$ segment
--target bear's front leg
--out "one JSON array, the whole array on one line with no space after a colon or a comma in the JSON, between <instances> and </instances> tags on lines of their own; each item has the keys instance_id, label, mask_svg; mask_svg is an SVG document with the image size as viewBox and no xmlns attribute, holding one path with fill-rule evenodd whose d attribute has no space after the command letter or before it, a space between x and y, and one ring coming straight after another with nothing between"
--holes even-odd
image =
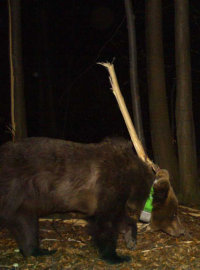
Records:
<instances>
[{"instance_id":1,"label":"bear's front leg","mask_svg":"<svg viewBox=\"0 0 200 270\"><path fill-rule=\"evenodd\" d=\"M111 264L116 264L126 262L128 262L132 259L128 256L121 256L117 255L116 250L118 235L118 225L112 221L110 221L106 220L100 217L97 218L99 219L93 219L90 223L90 232L93 238L93 239L97 246L99 251L100 258Z\"/></svg>"},{"instance_id":2,"label":"bear's front leg","mask_svg":"<svg viewBox=\"0 0 200 270\"><path fill-rule=\"evenodd\" d=\"M121 225L120 231L124 234L124 240L125 238L126 245L128 249L135 250L137 245L137 222L128 216L125 216Z\"/></svg>"}]
</instances>

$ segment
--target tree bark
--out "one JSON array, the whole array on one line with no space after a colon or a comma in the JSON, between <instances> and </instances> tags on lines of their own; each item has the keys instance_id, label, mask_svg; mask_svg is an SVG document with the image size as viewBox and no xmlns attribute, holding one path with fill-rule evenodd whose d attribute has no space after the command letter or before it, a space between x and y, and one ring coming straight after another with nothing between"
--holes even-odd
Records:
<instances>
[{"instance_id":1,"label":"tree bark","mask_svg":"<svg viewBox=\"0 0 200 270\"><path fill-rule=\"evenodd\" d=\"M125 0L125 5L127 20L128 33L129 41L129 60L130 82L132 99L133 115L133 116L135 128L138 136L143 146L144 148L145 146L145 139L143 130L142 117L140 102L139 87L138 82L137 61L136 39L135 28L135 17L133 13L133 10L131 0Z\"/></svg>"},{"instance_id":2,"label":"tree bark","mask_svg":"<svg viewBox=\"0 0 200 270\"><path fill-rule=\"evenodd\" d=\"M177 140L178 144L179 165L180 169L181 188L182 200L183 203L188 204L192 202L197 202L198 198L197 193L198 189L197 176L197 166L196 145L193 119L192 100L191 70L190 51L190 41L189 18L189 0L175 0L175 31L176 65L176 78L177 86L176 109Z\"/></svg>"},{"instance_id":3,"label":"tree bark","mask_svg":"<svg viewBox=\"0 0 200 270\"><path fill-rule=\"evenodd\" d=\"M162 39L162 0L146 0L146 42L147 64L147 73L149 94L149 98L150 120L151 126L152 142L154 157L155 161L160 167L168 170L170 174L170 180L175 191L178 192L179 188L179 177L178 162L173 147L169 119L167 103L164 69L163 44Z\"/></svg>"},{"instance_id":4,"label":"tree bark","mask_svg":"<svg viewBox=\"0 0 200 270\"><path fill-rule=\"evenodd\" d=\"M13 104L11 104L14 113L13 114L14 119L13 120L14 126L13 139L17 140L22 139L27 137L26 120L26 112L25 108L24 89L23 69L22 60L22 54L21 31L21 0L8 0L9 10L10 16L10 54L12 59L11 62L11 69L13 69L14 81L13 86L14 84L14 93L13 99Z\"/></svg>"}]
</instances>

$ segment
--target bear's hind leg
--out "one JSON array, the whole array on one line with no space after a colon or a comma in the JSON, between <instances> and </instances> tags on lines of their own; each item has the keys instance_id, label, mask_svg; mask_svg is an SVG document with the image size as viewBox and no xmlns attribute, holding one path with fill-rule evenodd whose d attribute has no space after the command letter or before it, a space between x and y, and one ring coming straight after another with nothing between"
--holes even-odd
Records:
<instances>
[{"instance_id":1,"label":"bear's hind leg","mask_svg":"<svg viewBox=\"0 0 200 270\"><path fill-rule=\"evenodd\" d=\"M37 256L48 255L52 254L56 252L56 250L49 251L44 249L40 249L39 246L39 230L38 219L36 215L32 214L30 215L26 213L21 213L17 212L14 217L13 215L12 221L9 226L9 228L11 232L15 237L18 243L21 254L26 257L29 256Z\"/></svg>"}]
</instances>

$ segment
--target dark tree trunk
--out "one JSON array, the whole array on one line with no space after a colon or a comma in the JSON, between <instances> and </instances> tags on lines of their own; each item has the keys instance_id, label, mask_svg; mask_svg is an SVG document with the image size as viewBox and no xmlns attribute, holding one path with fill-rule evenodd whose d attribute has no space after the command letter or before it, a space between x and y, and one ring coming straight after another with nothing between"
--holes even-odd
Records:
<instances>
[{"instance_id":1,"label":"dark tree trunk","mask_svg":"<svg viewBox=\"0 0 200 270\"><path fill-rule=\"evenodd\" d=\"M181 186L182 202L186 204L191 204L191 202L199 202L198 193L197 170L196 144L195 137L193 117L192 102L192 95L191 72L190 49L190 41L189 18L189 0L175 0L175 31L176 53L176 72L177 82L176 113L177 135L178 146L179 162L180 172Z\"/></svg>"},{"instance_id":2,"label":"dark tree trunk","mask_svg":"<svg viewBox=\"0 0 200 270\"><path fill-rule=\"evenodd\" d=\"M132 98L133 116L135 128L139 138L139 139L145 149L145 139L143 130L142 117L140 102L139 88L138 83L137 61L136 39L135 28L135 17L133 13L133 10L131 0L125 0L125 4L127 20L128 31L129 41L129 57L130 81Z\"/></svg>"},{"instance_id":3,"label":"dark tree trunk","mask_svg":"<svg viewBox=\"0 0 200 270\"><path fill-rule=\"evenodd\" d=\"M170 179L175 191L179 191L179 177L178 162L173 147L169 119L167 103L166 92L164 69L163 44L162 39L162 0L146 0L146 39L147 61L148 84L149 92L150 121L151 125L152 141L153 150L155 161L160 167L169 171L170 175Z\"/></svg>"}]
</instances>

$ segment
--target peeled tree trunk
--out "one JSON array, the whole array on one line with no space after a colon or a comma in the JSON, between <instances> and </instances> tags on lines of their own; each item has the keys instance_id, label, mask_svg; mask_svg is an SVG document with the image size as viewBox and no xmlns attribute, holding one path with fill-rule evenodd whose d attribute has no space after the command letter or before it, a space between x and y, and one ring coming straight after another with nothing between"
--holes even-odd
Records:
<instances>
[{"instance_id":1,"label":"peeled tree trunk","mask_svg":"<svg viewBox=\"0 0 200 270\"><path fill-rule=\"evenodd\" d=\"M21 32L21 0L8 0L9 11L9 15L10 49L10 56L11 78L11 110L12 126L12 130L13 140L22 139L27 137L26 118L25 106L24 91L23 71L22 60L22 55Z\"/></svg>"},{"instance_id":2,"label":"peeled tree trunk","mask_svg":"<svg viewBox=\"0 0 200 270\"><path fill-rule=\"evenodd\" d=\"M167 103L164 69L163 45L162 38L162 0L146 0L146 35L147 69L148 86L149 94L149 100L150 120L151 126L152 142L154 157L155 162L162 168L168 170L170 174L170 180L172 185L176 192L179 190L179 177L178 162L173 147L169 119Z\"/></svg>"},{"instance_id":3,"label":"peeled tree trunk","mask_svg":"<svg viewBox=\"0 0 200 270\"><path fill-rule=\"evenodd\" d=\"M198 193L197 170L196 144L195 137L193 117L192 102L192 95L191 72L190 50L189 17L189 0L175 0L175 32L176 54L176 78L177 86L176 109L177 140L178 144L178 148L179 162L181 186L182 203L188 204L195 203L199 203Z\"/></svg>"}]
</instances>

